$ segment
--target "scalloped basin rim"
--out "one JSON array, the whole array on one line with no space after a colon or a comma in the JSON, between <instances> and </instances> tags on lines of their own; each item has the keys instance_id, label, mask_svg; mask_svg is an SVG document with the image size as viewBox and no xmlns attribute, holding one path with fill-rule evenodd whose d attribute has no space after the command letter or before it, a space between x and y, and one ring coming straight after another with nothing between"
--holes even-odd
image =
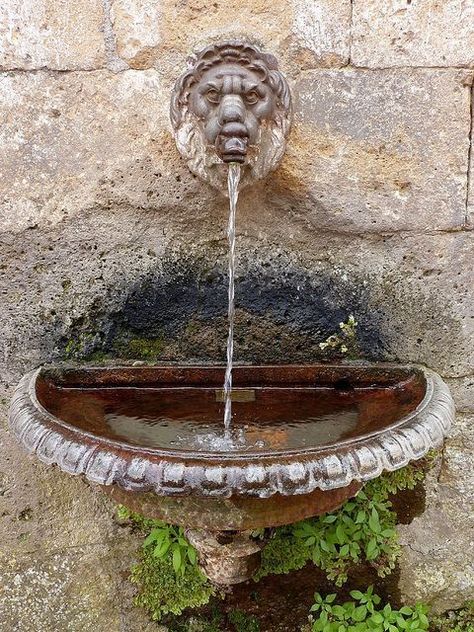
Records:
<instances>
[{"instance_id":1,"label":"scalloped basin rim","mask_svg":"<svg viewBox=\"0 0 474 632\"><path fill-rule=\"evenodd\" d=\"M285 496L308 494L317 489L327 491L348 486L353 482L363 482L379 476L383 470L395 470L425 455L430 449L441 445L454 418L454 406L448 388L437 374L422 367L380 364L340 364L336 365L237 366L234 373L235 388L261 387L278 389L336 389L341 385L360 390L376 387L380 390L399 389L401 396L403 414L392 420L387 407L386 420L377 418L377 408L364 403L364 416L360 430L331 444L290 449L274 449L263 452L224 453L148 448L98 435L65 421L50 412L45 390L69 388L94 388L96 392L123 388L192 387L221 388L224 366L88 367L43 367L26 374L15 391L9 417L11 429L21 444L46 464L55 464L70 474L81 474L91 481L104 485L115 485L127 492L153 492L161 496L231 497L236 496L267 498L277 493Z\"/></svg>"}]
</instances>

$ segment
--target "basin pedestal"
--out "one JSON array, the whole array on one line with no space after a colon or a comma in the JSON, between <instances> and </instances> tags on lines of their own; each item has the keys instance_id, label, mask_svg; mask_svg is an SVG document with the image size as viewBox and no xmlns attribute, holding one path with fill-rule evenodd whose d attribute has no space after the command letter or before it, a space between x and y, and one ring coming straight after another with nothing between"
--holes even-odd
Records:
<instances>
[{"instance_id":1,"label":"basin pedestal","mask_svg":"<svg viewBox=\"0 0 474 632\"><path fill-rule=\"evenodd\" d=\"M187 529L185 535L198 552L200 565L207 577L214 583L218 585L230 585L249 580L260 566L261 558L261 551L265 544L263 540L252 538L251 531L221 532Z\"/></svg>"}]
</instances>

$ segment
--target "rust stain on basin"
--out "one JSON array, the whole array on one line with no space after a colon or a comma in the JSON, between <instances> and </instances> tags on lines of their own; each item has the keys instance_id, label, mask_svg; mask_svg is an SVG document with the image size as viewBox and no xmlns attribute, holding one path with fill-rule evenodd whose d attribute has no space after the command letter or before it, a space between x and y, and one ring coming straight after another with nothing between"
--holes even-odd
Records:
<instances>
[{"instance_id":1,"label":"rust stain on basin","mask_svg":"<svg viewBox=\"0 0 474 632\"><path fill-rule=\"evenodd\" d=\"M362 483L388 470L398 469L442 443L455 413L447 387L435 373L418 367L387 365L340 365L270 366L241 366L234 369L235 398L233 423L236 440L227 445L213 440L223 434L223 403L216 395L222 385L225 367L193 366L67 368L43 367L26 375L16 390L10 412L10 425L19 442L43 461L102 485L107 494L140 513L190 527L212 530L241 530L286 524L335 509L358 491Z\"/></svg>"}]
</instances>

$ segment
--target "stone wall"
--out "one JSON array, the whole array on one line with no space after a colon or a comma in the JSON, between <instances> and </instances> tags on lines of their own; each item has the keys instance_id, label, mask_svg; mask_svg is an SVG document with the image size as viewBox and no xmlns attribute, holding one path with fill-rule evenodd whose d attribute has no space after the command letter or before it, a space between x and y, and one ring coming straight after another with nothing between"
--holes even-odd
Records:
<instances>
[{"instance_id":1,"label":"stone wall","mask_svg":"<svg viewBox=\"0 0 474 632\"><path fill-rule=\"evenodd\" d=\"M218 0L214 2L157 0L4 0L0 9L0 330L2 409L0 432L0 627L4 630L97 630L109 632L158 629L131 607L126 574L138 542L114 524L110 507L95 488L35 463L20 452L6 430L6 408L13 388L23 372L43 362L119 352L131 339L159 341L161 358L168 360L224 359L226 298L225 275L227 203L188 172L174 145L167 114L171 87L191 51L218 39L245 38L276 54L290 81L295 103L295 120L284 162L268 179L242 194L238 211L239 261L237 359L259 361L309 360L317 357L319 345L351 312L358 318L361 349L367 358L421 362L440 372L451 386L458 405L458 421L439 468L429 484L427 511L400 531L405 545L399 585L406 600L425 599L440 611L474 597L472 475L474 392L473 262L474 156L471 152L474 51L474 3L470 0Z\"/></svg>"}]
</instances>

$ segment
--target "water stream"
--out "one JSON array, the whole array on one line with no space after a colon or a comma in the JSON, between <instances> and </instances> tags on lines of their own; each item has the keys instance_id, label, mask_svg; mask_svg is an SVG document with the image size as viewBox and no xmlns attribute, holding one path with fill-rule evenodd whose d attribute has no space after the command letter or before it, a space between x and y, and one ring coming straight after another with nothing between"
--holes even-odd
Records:
<instances>
[{"instance_id":1,"label":"water stream","mask_svg":"<svg viewBox=\"0 0 474 632\"><path fill-rule=\"evenodd\" d=\"M230 434L230 430L232 417L232 377L233 355L234 329L235 303L234 299L235 285L235 258L236 236L236 208L238 197L238 189L240 178L240 165L237 163L230 163L228 171L228 186L230 213L227 233L229 245L229 258L228 271L229 275L228 288L228 324L227 355L227 365L225 374L224 389L225 410L224 413L224 424L226 436Z\"/></svg>"}]
</instances>

